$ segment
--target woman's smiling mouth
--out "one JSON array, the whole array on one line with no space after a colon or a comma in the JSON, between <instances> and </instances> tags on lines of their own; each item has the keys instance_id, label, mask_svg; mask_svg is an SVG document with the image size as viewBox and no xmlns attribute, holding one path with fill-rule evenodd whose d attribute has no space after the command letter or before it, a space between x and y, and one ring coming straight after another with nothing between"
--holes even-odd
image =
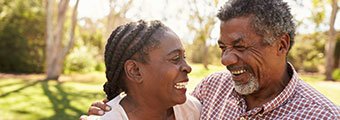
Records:
<instances>
[{"instance_id":1,"label":"woman's smiling mouth","mask_svg":"<svg viewBox=\"0 0 340 120\"><path fill-rule=\"evenodd\" d=\"M186 89L186 87L188 83L188 81L183 81L185 82L180 82L175 84L174 87L177 89Z\"/></svg>"}]
</instances>

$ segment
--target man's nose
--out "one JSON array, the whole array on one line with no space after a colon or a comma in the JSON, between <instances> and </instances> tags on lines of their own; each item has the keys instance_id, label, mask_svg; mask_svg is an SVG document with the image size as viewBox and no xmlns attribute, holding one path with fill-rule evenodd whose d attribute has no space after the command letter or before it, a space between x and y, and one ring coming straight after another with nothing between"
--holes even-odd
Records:
<instances>
[{"instance_id":1,"label":"man's nose","mask_svg":"<svg viewBox=\"0 0 340 120\"><path fill-rule=\"evenodd\" d=\"M224 53L223 52L221 61L224 66L227 66L237 63L238 58L237 57L235 53L229 52L228 53Z\"/></svg>"}]
</instances>

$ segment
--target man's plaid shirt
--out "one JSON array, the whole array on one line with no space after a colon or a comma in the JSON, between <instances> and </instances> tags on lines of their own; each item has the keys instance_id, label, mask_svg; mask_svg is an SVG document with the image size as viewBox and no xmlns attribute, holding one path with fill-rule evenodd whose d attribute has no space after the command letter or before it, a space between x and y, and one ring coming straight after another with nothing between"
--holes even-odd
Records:
<instances>
[{"instance_id":1,"label":"man's plaid shirt","mask_svg":"<svg viewBox=\"0 0 340 120\"><path fill-rule=\"evenodd\" d=\"M194 96L199 99L202 104L201 119L204 120L215 120L244 119L285 119L289 120L294 119L332 119L330 120L340 119L340 108L335 105L323 95L310 86L300 79L298 75L291 65L289 63L289 71L292 76L291 80L282 92L276 97L272 100L266 103L261 106L248 111L245 109L247 108L245 100L234 91L233 86L232 80L231 73L227 71L219 72L213 74L204 79L195 89L192 94Z\"/></svg>"}]
</instances>

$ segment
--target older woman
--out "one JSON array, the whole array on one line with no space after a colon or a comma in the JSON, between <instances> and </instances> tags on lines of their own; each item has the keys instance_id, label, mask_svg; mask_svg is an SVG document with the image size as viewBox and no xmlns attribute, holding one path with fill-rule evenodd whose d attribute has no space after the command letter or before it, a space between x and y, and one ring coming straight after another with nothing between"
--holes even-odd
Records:
<instances>
[{"instance_id":1,"label":"older woman","mask_svg":"<svg viewBox=\"0 0 340 120\"><path fill-rule=\"evenodd\" d=\"M104 85L104 90L109 101L107 104L113 109L101 117L97 117L90 116L89 118L95 118L121 120L132 120L136 119L151 120L153 119L162 120L166 119L171 120L177 119L182 120L188 120L199 119L199 115L201 107L200 102L195 98L190 96L186 96L186 85L189 80L187 74L191 72L191 67L185 62L185 51L181 42L177 35L170 29L158 21L154 21L146 22L142 20L137 22L133 22L120 26L113 31L107 42L105 50L105 55L106 75L107 81Z\"/></svg>"}]
</instances>

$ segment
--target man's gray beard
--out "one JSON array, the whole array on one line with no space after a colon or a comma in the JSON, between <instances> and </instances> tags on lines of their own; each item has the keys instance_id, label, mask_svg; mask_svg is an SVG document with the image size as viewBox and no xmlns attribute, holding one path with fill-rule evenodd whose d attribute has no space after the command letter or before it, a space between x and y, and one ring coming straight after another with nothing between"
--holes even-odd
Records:
<instances>
[{"instance_id":1,"label":"man's gray beard","mask_svg":"<svg viewBox=\"0 0 340 120\"><path fill-rule=\"evenodd\" d=\"M246 84L236 84L234 80L234 87L237 93L241 94L242 95L248 95L258 90L259 89L259 85L258 80L254 77L255 76L251 74L250 77L250 79L248 83Z\"/></svg>"}]
</instances>

